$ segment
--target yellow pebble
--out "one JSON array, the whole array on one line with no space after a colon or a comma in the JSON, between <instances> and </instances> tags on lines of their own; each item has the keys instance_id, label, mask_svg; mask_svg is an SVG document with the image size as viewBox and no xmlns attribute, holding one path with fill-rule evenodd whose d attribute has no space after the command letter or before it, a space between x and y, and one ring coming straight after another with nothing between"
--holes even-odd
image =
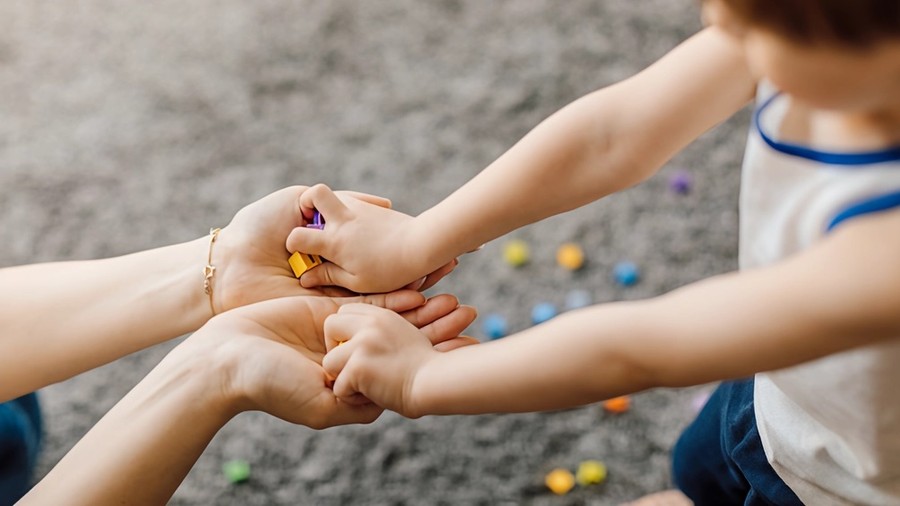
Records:
<instances>
[{"instance_id":1,"label":"yellow pebble","mask_svg":"<svg viewBox=\"0 0 900 506\"><path fill-rule=\"evenodd\" d=\"M575 485L575 479L571 472L565 469L557 468L548 473L545 479L546 486L554 493L560 495L564 495L570 491Z\"/></svg>"},{"instance_id":2,"label":"yellow pebble","mask_svg":"<svg viewBox=\"0 0 900 506\"><path fill-rule=\"evenodd\" d=\"M607 473L607 468L602 462L595 460L588 460L580 463L580 464L577 470L575 479L579 485L584 486L602 483L606 479Z\"/></svg>"},{"instance_id":3,"label":"yellow pebble","mask_svg":"<svg viewBox=\"0 0 900 506\"><path fill-rule=\"evenodd\" d=\"M557 261L560 266L573 271L580 269L584 263L584 253L579 245L572 243L565 243L558 248L557 255Z\"/></svg>"},{"instance_id":4,"label":"yellow pebble","mask_svg":"<svg viewBox=\"0 0 900 506\"><path fill-rule=\"evenodd\" d=\"M511 240L504 245L503 255L505 262L514 267L519 267L524 265L530 261L530 254L528 244L521 240Z\"/></svg>"}]
</instances>

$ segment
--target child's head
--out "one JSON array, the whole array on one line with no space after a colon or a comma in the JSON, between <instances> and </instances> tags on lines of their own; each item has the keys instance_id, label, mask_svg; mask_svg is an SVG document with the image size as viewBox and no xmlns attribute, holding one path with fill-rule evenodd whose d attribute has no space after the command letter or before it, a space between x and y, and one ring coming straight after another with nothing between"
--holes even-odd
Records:
<instances>
[{"instance_id":1,"label":"child's head","mask_svg":"<svg viewBox=\"0 0 900 506\"><path fill-rule=\"evenodd\" d=\"M705 21L722 29L740 40L746 52L748 61L757 77L767 79L780 89L816 107L847 111L876 112L887 107L898 109L900 97L900 2L896 0L704 0L703 11Z\"/></svg>"}]
</instances>

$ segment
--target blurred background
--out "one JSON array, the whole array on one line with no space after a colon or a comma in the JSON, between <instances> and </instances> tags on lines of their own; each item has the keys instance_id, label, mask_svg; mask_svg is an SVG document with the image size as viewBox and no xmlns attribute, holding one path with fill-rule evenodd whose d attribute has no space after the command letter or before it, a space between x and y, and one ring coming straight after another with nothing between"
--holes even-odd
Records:
<instances>
[{"instance_id":1,"label":"blurred background","mask_svg":"<svg viewBox=\"0 0 900 506\"><path fill-rule=\"evenodd\" d=\"M286 185L324 182L337 189L356 189L392 198L395 208L414 215L435 204L486 166L548 115L579 96L637 72L701 28L694 0L454 0L312 1L164 0L152 2L100 0L69 2L0 0L0 266L112 256L196 238L225 223L244 205ZM650 392L634 395L630 412L612 416L596 405L557 413L406 420L389 413L372 425L317 432L256 413L240 415L218 435L172 500L172 504L613 504L669 487L668 452L694 413L691 400L708 387ZM748 116L745 112L700 139L640 187L515 232L462 259L461 267L438 287L481 310L471 334L485 339L481 324L488 313L504 315L513 331L530 327L530 310L539 301L561 306L571 289L587 289L595 302L649 297L736 267L738 171ZM175 344L169 342L44 390L42 399L47 416L47 442L40 471L41 476ZM545 474L556 466L573 470L582 459L602 459L610 471L606 483L555 497L543 484ZM573 273L555 264L556 249L565 242L577 242L586 253L586 267ZM533 262L517 270L502 261L503 243L512 238L527 241ZM223 477L221 465L232 458L248 461L253 471L249 481L235 486ZM628 260L640 267L641 281L633 287L619 287L611 277L614 264ZM670 191L668 179L681 171L691 174L693 186L685 196Z\"/></svg>"}]
</instances>

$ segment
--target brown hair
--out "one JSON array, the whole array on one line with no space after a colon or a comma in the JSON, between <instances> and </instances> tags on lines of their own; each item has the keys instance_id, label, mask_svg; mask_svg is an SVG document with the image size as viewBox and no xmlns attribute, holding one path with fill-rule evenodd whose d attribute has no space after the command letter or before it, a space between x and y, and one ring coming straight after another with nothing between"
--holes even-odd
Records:
<instances>
[{"instance_id":1,"label":"brown hair","mask_svg":"<svg viewBox=\"0 0 900 506\"><path fill-rule=\"evenodd\" d=\"M865 46L887 38L900 38L900 0L719 0L736 15L753 25L769 29L780 35L802 43L832 42L857 46Z\"/></svg>"}]
</instances>

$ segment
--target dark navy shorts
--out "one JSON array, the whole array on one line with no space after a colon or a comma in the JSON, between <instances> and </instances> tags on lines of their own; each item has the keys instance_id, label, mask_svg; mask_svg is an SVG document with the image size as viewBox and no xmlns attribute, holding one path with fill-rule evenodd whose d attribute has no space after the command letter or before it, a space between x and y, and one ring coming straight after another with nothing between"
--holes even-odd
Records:
<instances>
[{"instance_id":1,"label":"dark navy shorts","mask_svg":"<svg viewBox=\"0 0 900 506\"><path fill-rule=\"evenodd\" d=\"M5 403L0 404L0 505L4 506L13 504L29 490L40 447L42 436L42 420L36 394L32 393Z\"/></svg>"},{"instance_id":2,"label":"dark navy shorts","mask_svg":"<svg viewBox=\"0 0 900 506\"><path fill-rule=\"evenodd\" d=\"M694 422L683 432L673 451L673 476L676 486L699 506L804 506L768 463L757 427L753 403L754 380L748 379L722 383L713 394Z\"/></svg>"}]
</instances>

